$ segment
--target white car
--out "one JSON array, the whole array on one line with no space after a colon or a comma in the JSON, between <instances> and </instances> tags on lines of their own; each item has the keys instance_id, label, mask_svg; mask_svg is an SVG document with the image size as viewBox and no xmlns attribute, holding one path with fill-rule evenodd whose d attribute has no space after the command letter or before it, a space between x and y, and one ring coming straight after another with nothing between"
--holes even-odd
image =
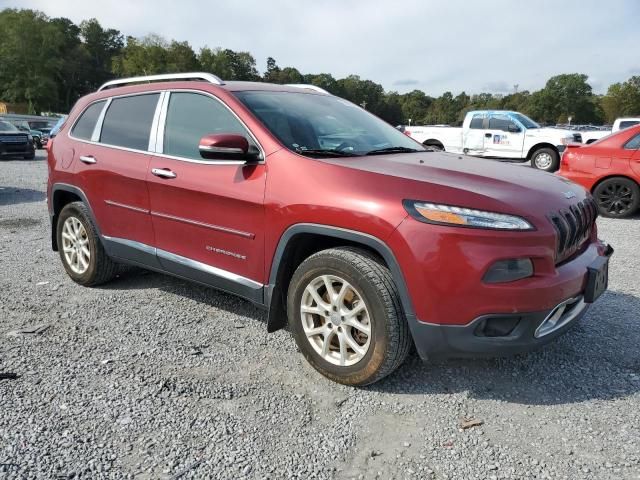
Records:
<instances>
[{"instance_id":1,"label":"white car","mask_svg":"<svg viewBox=\"0 0 640 480\"><path fill-rule=\"evenodd\" d=\"M554 171L558 168L561 154L569 143L582 143L581 133L555 128L543 128L525 115L518 112L508 111L483 110L467 112L462 127L436 126L417 126L405 127L405 133L421 143L432 147L451 152L468 154L474 156L515 161L530 161L533 167L546 171Z\"/></svg>"},{"instance_id":2,"label":"white car","mask_svg":"<svg viewBox=\"0 0 640 480\"><path fill-rule=\"evenodd\" d=\"M598 130L582 132L583 143L588 144L592 143L610 134L624 129L635 125L640 124L640 117L628 117L626 118L620 118L616 119L613 125L611 130Z\"/></svg>"}]
</instances>

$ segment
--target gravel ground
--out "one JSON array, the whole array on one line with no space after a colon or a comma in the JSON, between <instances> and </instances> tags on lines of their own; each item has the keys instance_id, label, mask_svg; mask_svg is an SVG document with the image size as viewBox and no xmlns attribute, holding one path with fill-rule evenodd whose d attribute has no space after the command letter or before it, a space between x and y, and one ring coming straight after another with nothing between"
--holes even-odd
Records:
<instances>
[{"instance_id":1,"label":"gravel ground","mask_svg":"<svg viewBox=\"0 0 640 480\"><path fill-rule=\"evenodd\" d=\"M640 261L638 253L640 218L623 221L599 220L600 234L617 248L611 264L610 289L575 329L539 352L509 359L424 364L413 356L396 374L369 388L353 389L326 381L304 362L288 332L266 333L264 313L243 300L165 276L133 269L102 288L86 289L72 283L49 245L49 230L45 199L46 165L42 152L35 161L1 161L0 172L0 372L16 372L19 378L0 380L0 478L257 478L339 479L362 478L478 479L491 478L640 479ZM483 424L461 429L463 418Z\"/></svg>"}]
</instances>

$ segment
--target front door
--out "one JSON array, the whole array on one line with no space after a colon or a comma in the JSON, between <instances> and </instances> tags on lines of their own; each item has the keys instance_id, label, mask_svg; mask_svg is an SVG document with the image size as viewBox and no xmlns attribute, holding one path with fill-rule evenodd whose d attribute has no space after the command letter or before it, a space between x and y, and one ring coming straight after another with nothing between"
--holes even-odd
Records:
<instances>
[{"instance_id":1,"label":"front door","mask_svg":"<svg viewBox=\"0 0 640 480\"><path fill-rule=\"evenodd\" d=\"M161 152L152 158L147 178L151 213L156 238L157 256L163 267L172 273L242 295L256 301L261 301L264 270L264 203L266 172L266 163L249 164L239 161L205 160L200 156L198 147L200 139L207 134L224 133L243 134L252 144L256 142L235 115L218 99L203 93L176 91L170 93L165 101L166 119L156 150Z\"/></svg>"},{"instance_id":2,"label":"front door","mask_svg":"<svg viewBox=\"0 0 640 480\"><path fill-rule=\"evenodd\" d=\"M524 144L525 130L507 115L502 113L492 113L489 117L488 127L484 132L484 144L485 156L503 158L523 158L522 148Z\"/></svg>"}]
</instances>

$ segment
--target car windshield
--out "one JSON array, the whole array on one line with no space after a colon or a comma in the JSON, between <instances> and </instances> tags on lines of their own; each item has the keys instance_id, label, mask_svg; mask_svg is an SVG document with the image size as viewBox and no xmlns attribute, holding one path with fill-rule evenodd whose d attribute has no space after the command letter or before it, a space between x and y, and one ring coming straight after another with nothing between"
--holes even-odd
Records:
<instances>
[{"instance_id":1,"label":"car windshield","mask_svg":"<svg viewBox=\"0 0 640 480\"><path fill-rule=\"evenodd\" d=\"M8 122L4 121L0 121L0 132L17 132L19 131L15 126Z\"/></svg>"},{"instance_id":2,"label":"car windshield","mask_svg":"<svg viewBox=\"0 0 640 480\"><path fill-rule=\"evenodd\" d=\"M300 154L311 156L350 156L372 154L407 153L408 152L425 151L424 147L382 120L363 109L341 98L329 95L302 93L263 91L241 91L234 94L286 147Z\"/></svg>"},{"instance_id":3,"label":"car windshield","mask_svg":"<svg viewBox=\"0 0 640 480\"><path fill-rule=\"evenodd\" d=\"M519 113L515 113L511 115L520 122L527 129L533 129L540 128L540 125L525 115Z\"/></svg>"}]
</instances>

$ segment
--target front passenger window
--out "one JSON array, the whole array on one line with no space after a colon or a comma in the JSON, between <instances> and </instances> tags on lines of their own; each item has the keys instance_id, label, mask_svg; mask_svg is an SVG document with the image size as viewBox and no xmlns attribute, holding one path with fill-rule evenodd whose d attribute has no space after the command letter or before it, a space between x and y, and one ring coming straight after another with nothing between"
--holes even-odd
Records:
<instances>
[{"instance_id":1,"label":"front passenger window","mask_svg":"<svg viewBox=\"0 0 640 480\"><path fill-rule=\"evenodd\" d=\"M225 133L245 135L250 143L253 143L246 130L237 118L219 101L205 95L187 92L172 92L170 96L165 126L163 152L165 154L193 159L202 160L198 147L201 138L208 134Z\"/></svg>"}]
</instances>

